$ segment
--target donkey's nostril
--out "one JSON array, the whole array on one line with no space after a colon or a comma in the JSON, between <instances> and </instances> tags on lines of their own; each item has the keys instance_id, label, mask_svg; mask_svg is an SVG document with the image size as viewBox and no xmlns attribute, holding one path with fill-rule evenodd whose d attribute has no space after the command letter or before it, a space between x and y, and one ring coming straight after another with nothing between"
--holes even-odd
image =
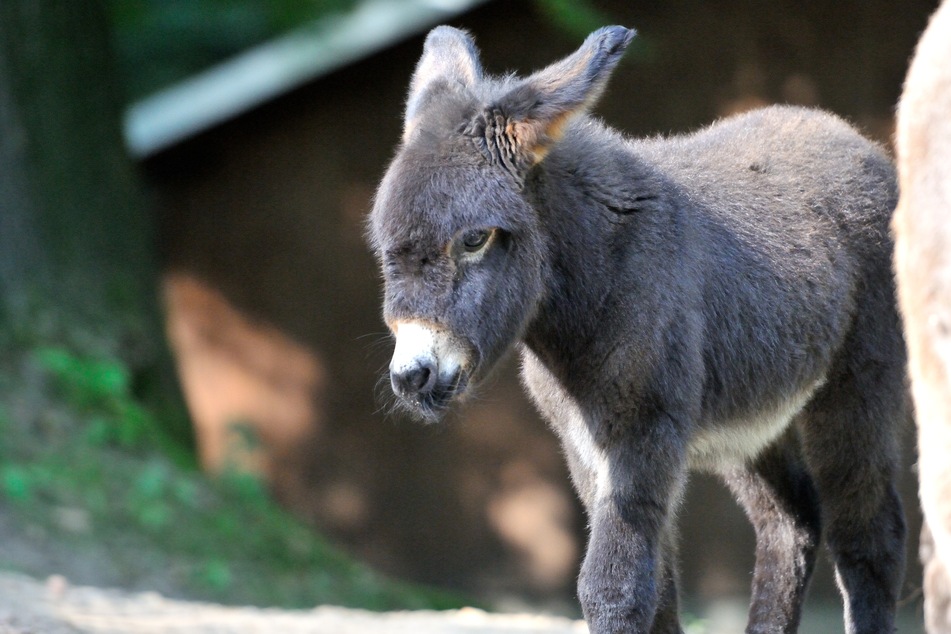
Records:
<instances>
[{"instance_id":1,"label":"donkey's nostril","mask_svg":"<svg viewBox=\"0 0 951 634\"><path fill-rule=\"evenodd\" d=\"M436 383L436 369L434 361L428 360L417 360L410 366L399 371L391 373L391 380L394 391L398 394L405 396L419 395L431 392Z\"/></svg>"},{"instance_id":2,"label":"donkey's nostril","mask_svg":"<svg viewBox=\"0 0 951 634\"><path fill-rule=\"evenodd\" d=\"M428 381L432 373L428 367L419 367L410 372L406 378L408 386L414 391L417 392L421 391Z\"/></svg>"}]
</instances>

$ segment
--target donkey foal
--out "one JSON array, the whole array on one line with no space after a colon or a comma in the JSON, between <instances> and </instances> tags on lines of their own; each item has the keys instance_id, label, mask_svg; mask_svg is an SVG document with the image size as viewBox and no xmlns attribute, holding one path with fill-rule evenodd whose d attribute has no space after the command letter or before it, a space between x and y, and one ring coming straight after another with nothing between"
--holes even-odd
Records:
<instances>
[{"instance_id":1,"label":"donkey foal","mask_svg":"<svg viewBox=\"0 0 951 634\"><path fill-rule=\"evenodd\" d=\"M447 26L432 30L410 84L402 145L382 181L369 222L369 238L381 264L385 281L384 318L397 339L390 369L392 388L408 408L433 421L516 344L521 353L525 386L563 443L575 485L590 517L590 537L579 581L579 599L592 632L679 632L673 517L690 468L720 473L756 527L757 548L748 632L795 632L820 537L824 530L845 606L847 632L890 632L903 568L904 520L896 490L897 424L905 418L904 351L894 300L888 222L896 201L895 171L884 153L840 120L817 111L777 106L728 119L690 136L634 141L584 114L599 96L634 32L611 26L593 33L574 54L527 78L485 76L470 35Z\"/></svg>"}]
</instances>

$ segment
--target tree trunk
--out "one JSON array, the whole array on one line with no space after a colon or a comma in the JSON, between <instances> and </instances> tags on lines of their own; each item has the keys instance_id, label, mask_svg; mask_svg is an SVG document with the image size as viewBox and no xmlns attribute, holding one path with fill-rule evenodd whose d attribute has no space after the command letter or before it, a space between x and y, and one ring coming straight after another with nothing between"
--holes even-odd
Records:
<instances>
[{"instance_id":1,"label":"tree trunk","mask_svg":"<svg viewBox=\"0 0 951 634\"><path fill-rule=\"evenodd\" d=\"M105 8L99 0L64 2L57 0L0 0L0 334L15 341L35 341L69 346L79 354L116 356L124 362L154 403L163 407L180 402L168 359L158 309L152 221L121 137L121 105ZM185 428L173 430L179 437Z\"/></svg>"},{"instance_id":2,"label":"tree trunk","mask_svg":"<svg viewBox=\"0 0 951 634\"><path fill-rule=\"evenodd\" d=\"M8 318L27 318L32 310L58 310L66 317L94 326L97 318L119 311L127 327L143 329L147 311L151 310L154 285L149 220L138 191L132 166L124 151L120 134L120 103L114 79L108 27L102 4L96 1L62 2L51 0L1 0L0 9L0 281L3 285L2 301ZM117 323L109 318L107 328Z\"/></svg>"}]
</instances>

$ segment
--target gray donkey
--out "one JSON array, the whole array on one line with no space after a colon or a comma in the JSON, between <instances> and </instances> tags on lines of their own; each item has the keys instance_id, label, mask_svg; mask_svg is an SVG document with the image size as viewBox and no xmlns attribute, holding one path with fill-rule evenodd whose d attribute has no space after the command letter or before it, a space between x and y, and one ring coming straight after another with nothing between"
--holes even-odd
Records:
<instances>
[{"instance_id":1,"label":"gray donkey","mask_svg":"<svg viewBox=\"0 0 951 634\"><path fill-rule=\"evenodd\" d=\"M408 408L434 421L517 344L525 385L563 443L572 477L590 519L590 536L577 590L591 632L679 632L674 518L690 468L720 473L755 526L757 546L748 632L795 632L821 534L825 534L844 601L847 632L891 632L904 563L905 522L895 486L898 422L907 419L904 348L894 301L889 220L897 199L894 168L881 150L834 116L801 108L773 107L730 118L689 136L631 141L586 115L634 34L616 25L593 32L573 55L526 78L485 76L469 34L442 26L430 32L410 86L402 144L380 185L367 230L385 280L385 320L397 340L390 367L392 388Z\"/></svg>"}]
</instances>

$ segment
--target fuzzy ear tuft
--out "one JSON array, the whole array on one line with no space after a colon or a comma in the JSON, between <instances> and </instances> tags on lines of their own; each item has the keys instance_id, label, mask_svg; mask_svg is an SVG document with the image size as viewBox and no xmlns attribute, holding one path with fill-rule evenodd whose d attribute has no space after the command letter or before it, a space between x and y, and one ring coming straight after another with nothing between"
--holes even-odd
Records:
<instances>
[{"instance_id":1,"label":"fuzzy ear tuft","mask_svg":"<svg viewBox=\"0 0 951 634\"><path fill-rule=\"evenodd\" d=\"M448 26L438 26L431 30L425 41L423 52L414 72L407 100L403 138L404 142L408 139L416 125L422 106L440 87L451 89L459 87L470 88L482 79L482 70L478 52L473 39L468 32Z\"/></svg>"},{"instance_id":2,"label":"fuzzy ear tuft","mask_svg":"<svg viewBox=\"0 0 951 634\"><path fill-rule=\"evenodd\" d=\"M601 95L612 72L635 34L634 30L619 26L602 27L590 35L575 53L523 80L488 109L487 123L495 130L486 130L487 137L493 137L497 145L503 145L508 152L518 155L509 157L511 163L523 169L542 161L552 145L560 139L568 122L591 107Z\"/></svg>"}]
</instances>

